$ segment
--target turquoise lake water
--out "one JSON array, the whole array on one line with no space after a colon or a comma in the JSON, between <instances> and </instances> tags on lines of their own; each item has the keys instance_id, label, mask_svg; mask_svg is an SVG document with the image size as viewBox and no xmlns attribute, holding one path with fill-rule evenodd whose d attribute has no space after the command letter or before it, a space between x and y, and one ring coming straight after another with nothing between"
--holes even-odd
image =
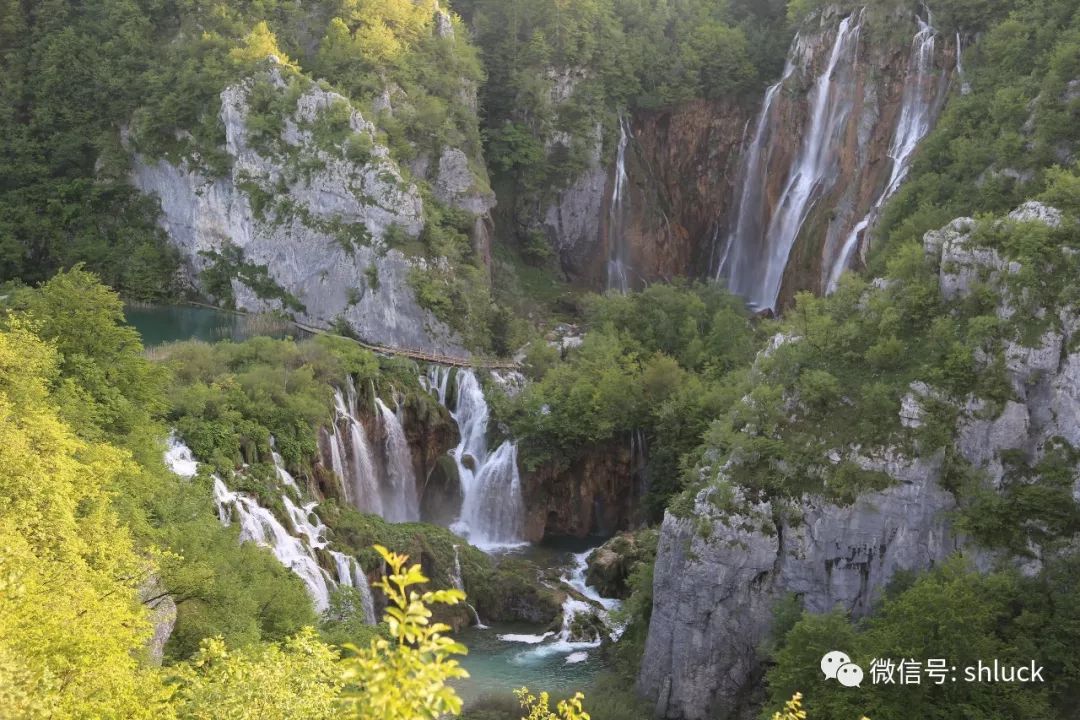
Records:
<instances>
[{"instance_id":1,"label":"turquoise lake water","mask_svg":"<svg viewBox=\"0 0 1080 720\"><path fill-rule=\"evenodd\" d=\"M224 340L240 341L256 336L284 337L299 335L300 331L287 323L265 316L241 315L211 308L181 305L139 305L125 307L125 318L141 334L145 348L152 348L171 342L194 340L213 342Z\"/></svg>"}]
</instances>

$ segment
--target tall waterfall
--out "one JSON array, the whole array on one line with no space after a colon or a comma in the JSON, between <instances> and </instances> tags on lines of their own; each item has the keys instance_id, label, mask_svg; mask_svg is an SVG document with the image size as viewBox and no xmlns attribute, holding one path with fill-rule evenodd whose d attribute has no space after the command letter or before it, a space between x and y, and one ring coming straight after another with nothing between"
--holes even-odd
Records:
<instances>
[{"instance_id":1,"label":"tall waterfall","mask_svg":"<svg viewBox=\"0 0 1080 720\"><path fill-rule=\"evenodd\" d=\"M473 370L461 369L456 371L457 394L451 414L459 428L460 442L451 452L458 469L463 495L461 515L451 528L468 539L471 544L481 547L493 547L520 544L523 536L524 510L520 477L517 465L517 445L505 440L493 453L488 450L487 440L489 409L479 382ZM447 408L450 368L432 366L429 370L428 385Z\"/></svg>"},{"instance_id":2,"label":"tall waterfall","mask_svg":"<svg viewBox=\"0 0 1080 720\"><path fill-rule=\"evenodd\" d=\"M767 91L752 146L748 150L741 173L744 179L735 229L728 241L717 276L725 280L732 291L746 298L752 306L762 309L775 309L789 256L805 220L816 201L832 184L838 159L836 151L845 130L852 106L848 72L837 72L841 68L851 69L854 65L861 26L861 14L846 17L840 23L825 68L815 81L809 96L808 124L771 218L766 217L764 202L768 144L776 118L773 107L783 82ZM796 64L790 57L785 76L791 73ZM792 48L799 49L798 37Z\"/></svg>"},{"instance_id":3,"label":"tall waterfall","mask_svg":"<svg viewBox=\"0 0 1080 720\"><path fill-rule=\"evenodd\" d=\"M841 87L842 80L833 76L839 60L850 57L853 65L860 27L853 23L853 15L841 21L825 70L816 80L810 101L810 123L803 141L798 160L792 169L786 186L778 201L777 210L770 223L766 237L769 253L761 282L751 297L752 302L762 308L775 309L789 255L804 221L829 172L836 163L835 145L839 139L850 110L850 105L842 101L844 97Z\"/></svg>"},{"instance_id":4,"label":"tall waterfall","mask_svg":"<svg viewBox=\"0 0 1080 720\"><path fill-rule=\"evenodd\" d=\"M830 20L822 16L820 32L795 36L781 82L767 89L740 164L728 234L722 246L718 241L716 277L758 309L775 311L796 243L808 242L811 252L821 236L819 275L813 286L831 293L842 273L858 256L865 233L876 221L883 205L903 183L918 145L931 129L945 97L950 71L935 64L941 60L940 41L928 10L924 21L920 16L903 66L901 97L895 103L886 94L891 74L875 75L880 68L858 66L864 10L842 19L830 37ZM800 289L810 282L800 262L800 272L794 279ZM804 102L799 87L809 85ZM874 187L862 177L881 184ZM883 70L893 70L892 60ZM814 77L812 67L822 70Z\"/></svg>"},{"instance_id":5,"label":"tall waterfall","mask_svg":"<svg viewBox=\"0 0 1080 720\"><path fill-rule=\"evenodd\" d=\"M380 399L375 398L386 437L385 443L387 483L384 489L383 517L392 522L411 522L420 520L418 492L411 451L402 425L396 413L392 410Z\"/></svg>"},{"instance_id":6,"label":"tall waterfall","mask_svg":"<svg viewBox=\"0 0 1080 720\"><path fill-rule=\"evenodd\" d=\"M762 226L767 218L765 206L768 160L767 153L772 125L771 119L776 98L784 82L791 74L795 66L789 58L781 80L767 89L755 127L755 131L740 168L736 187L741 188L736 209L735 225L726 242L717 267L717 279L726 279L729 289L745 296L744 285L739 281L749 277L754 263L758 261L755 251L758 247L757 241L762 235Z\"/></svg>"},{"instance_id":7,"label":"tall waterfall","mask_svg":"<svg viewBox=\"0 0 1080 720\"><path fill-rule=\"evenodd\" d=\"M607 289L626 293L629 289L629 256L625 234L625 216L626 210L624 206L628 181L625 162L626 151L631 134L628 120L620 113L619 120L619 128L620 134L617 149L615 173L609 211L609 222L607 231L609 250L609 258L607 266Z\"/></svg>"},{"instance_id":8,"label":"tall waterfall","mask_svg":"<svg viewBox=\"0 0 1080 720\"><path fill-rule=\"evenodd\" d=\"M884 203L898 190L908 172L911 160L919 143L931 129L936 112L936 89L938 77L934 70L936 31L932 26L932 16L928 13L927 21L917 18L918 30L913 38L902 97L900 114L888 153L891 164L890 175L883 191L864 218L859 221L848 236L827 277L826 292L834 292L842 272L849 267L863 233L873 222Z\"/></svg>"}]
</instances>

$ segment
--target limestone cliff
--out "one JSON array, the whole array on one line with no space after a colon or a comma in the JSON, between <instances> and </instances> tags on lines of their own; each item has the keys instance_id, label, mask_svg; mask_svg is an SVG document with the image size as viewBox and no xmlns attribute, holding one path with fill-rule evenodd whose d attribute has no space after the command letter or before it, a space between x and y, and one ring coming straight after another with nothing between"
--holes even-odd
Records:
<instances>
[{"instance_id":1,"label":"limestone cliff","mask_svg":"<svg viewBox=\"0 0 1080 720\"><path fill-rule=\"evenodd\" d=\"M420 187L406 176L378 139L378 129L342 96L272 63L266 72L222 90L220 113L229 168L225 176L213 177L196 164L136 156L131 179L137 187L161 200L161 224L184 257L189 283L219 300L249 311L285 310L306 323L322 327L343 323L362 338L389 345L461 354L459 335L418 304L409 280L412 272L445 261L406 254L404 246L417 238L425 226L425 204ZM475 214L479 243L494 197L475 180L463 152L447 147L430 170L436 199ZM208 272L227 279L227 285L207 283ZM278 125L264 128L268 119Z\"/></svg>"},{"instance_id":2,"label":"limestone cliff","mask_svg":"<svg viewBox=\"0 0 1080 720\"><path fill-rule=\"evenodd\" d=\"M657 718L744 718L754 713L753 693L763 671L759 648L769 636L774 604L792 593L809 612L823 612L839 607L857 617L867 614L890 578L900 571L925 571L960 549L985 568L999 561L1015 562L1026 572L1036 572L1043 554L1054 551L1056 539L1033 522L1026 525L1027 548L1020 553L976 543L955 529L951 513L958 508L958 498L943 486L945 450L924 447L914 452L893 447L871 449L851 447L837 450L828 460L835 463L848 453L861 468L883 473L890 479L889 487L860 495L851 505L839 505L811 495L789 500L745 496L740 489L710 487L697 495L692 512L683 518L668 512L662 526L655 569L651 623L638 688L654 705ZM1063 306L1024 311L1039 319L1041 334L1034 341L1005 340L1000 349L1012 398L1003 402L973 396L953 397L922 382L913 382L900 408L900 423L907 428L921 428L932 402L951 408L955 454L994 492L1005 492L1008 485L1032 481L1011 473L1017 462L1031 469L1063 445L1077 448L1080 411L1080 353L1075 351L1077 307ZM1032 300L1032 294L1016 285L1024 266L978 240L976 221L964 218L925 236L924 250L937 268L941 295L956 305L987 286L996 293L998 318L1009 319ZM1009 216L1023 228L1057 225L1062 220L1054 209L1030 202ZM1080 474L1072 461L1073 498L1080 503ZM988 354L976 360L986 369L995 362ZM867 292L881 292L881 282Z\"/></svg>"}]
</instances>

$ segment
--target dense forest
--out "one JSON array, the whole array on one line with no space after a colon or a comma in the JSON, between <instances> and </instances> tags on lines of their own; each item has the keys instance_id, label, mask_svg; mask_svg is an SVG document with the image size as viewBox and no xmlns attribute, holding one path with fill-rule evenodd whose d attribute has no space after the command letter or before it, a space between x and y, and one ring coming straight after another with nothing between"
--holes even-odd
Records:
<instances>
[{"instance_id":1,"label":"dense forest","mask_svg":"<svg viewBox=\"0 0 1080 720\"><path fill-rule=\"evenodd\" d=\"M677 0L243 0L0 0L0 718L465 718L472 720L1017 718L1071 718L1080 692L1080 294L1080 7L1070 0ZM882 659L1041 666L1044 682L882 682L870 667ZM136 316L165 310L214 318L216 334L136 325ZM867 673L859 689L822 675L822 653L844 651ZM772 304L739 290L738 274L775 283Z\"/></svg>"}]
</instances>

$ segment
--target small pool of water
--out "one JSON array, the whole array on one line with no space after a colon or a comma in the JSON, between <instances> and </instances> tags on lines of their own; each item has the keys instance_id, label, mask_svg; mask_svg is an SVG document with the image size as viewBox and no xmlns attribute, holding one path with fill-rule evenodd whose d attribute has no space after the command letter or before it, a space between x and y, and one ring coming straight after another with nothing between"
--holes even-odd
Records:
<instances>
[{"instance_id":1,"label":"small pool of water","mask_svg":"<svg viewBox=\"0 0 1080 720\"><path fill-rule=\"evenodd\" d=\"M569 652L552 650L544 644L531 644L501 641L498 635L509 634L527 635L537 633L538 629L533 626L507 625L498 624L486 629L469 628L455 635L469 648L469 654L461 659L461 663L470 673L470 678L453 682L454 686L467 706L485 697L511 698L513 690L525 686L535 693L546 690L555 698L564 698L586 687L597 673L606 666L598 649Z\"/></svg>"},{"instance_id":2,"label":"small pool of water","mask_svg":"<svg viewBox=\"0 0 1080 720\"><path fill-rule=\"evenodd\" d=\"M131 305L124 308L125 319L141 334L144 347L153 348L172 342L195 340L214 342L223 340L242 341L255 336L268 336L278 338L300 335L300 331L285 320L265 315L242 315L212 308L182 305Z\"/></svg>"},{"instance_id":3,"label":"small pool of water","mask_svg":"<svg viewBox=\"0 0 1080 720\"><path fill-rule=\"evenodd\" d=\"M460 661L470 673L470 678L453 682L455 687L467 706L487 697L512 698L512 690L525 686L535 693L546 690L557 700L587 687L593 679L606 665L597 643L569 643L558 640L558 629L525 624L497 624L485 629L471 627L455 634L469 649L469 654ZM557 568L563 570L563 576L569 578L577 564L577 558L599 545L603 538L554 538L541 543L508 550L506 554L527 558L542 568Z\"/></svg>"}]
</instances>

